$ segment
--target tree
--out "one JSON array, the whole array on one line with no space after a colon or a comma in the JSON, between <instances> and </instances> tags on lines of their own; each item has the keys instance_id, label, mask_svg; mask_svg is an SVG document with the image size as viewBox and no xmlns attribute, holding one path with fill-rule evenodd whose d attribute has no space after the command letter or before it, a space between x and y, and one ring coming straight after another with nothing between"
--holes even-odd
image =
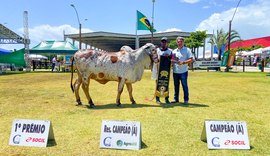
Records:
<instances>
[{"instance_id":1,"label":"tree","mask_svg":"<svg viewBox=\"0 0 270 156\"><path fill-rule=\"evenodd\" d=\"M193 32L189 35L191 36L185 39L185 45L191 49L191 51L193 54L195 58L196 61L196 54L195 56L196 49L198 49L200 47L204 46L204 42L206 37L207 37L206 31L195 31L197 32Z\"/></svg>"},{"instance_id":2,"label":"tree","mask_svg":"<svg viewBox=\"0 0 270 156\"><path fill-rule=\"evenodd\" d=\"M225 33L223 29L219 29L221 30L217 30L216 34L213 34L212 38L210 38L209 43L213 44L211 45L216 45L218 50L218 60L221 60L221 56L222 52L221 50L223 46L227 46L228 44L228 42L229 32ZM241 38L238 32L234 30L233 31L232 29L230 37L231 36L230 42L231 40L231 44L237 41L241 40Z\"/></svg>"},{"instance_id":3,"label":"tree","mask_svg":"<svg viewBox=\"0 0 270 156\"><path fill-rule=\"evenodd\" d=\"M176 42L176 40L171 40L168 45L168 47L172 49L176 49L178 46Z\"/></svg>"},{"instance_id":4,"label":"tree","mask_svg":"<svg viewBox=\"0 0 270 156\"><path fill-rule=\"evenodd\" d=\"M257 44L255 45L253 45L249 47L241 47L237 48L237 51L250 51L261 48L264 48L264 46Z\"/></svg>"},{"instance_id":5,"label":"tree","mask_svg":"<svg viewBox=\"0 0 270 156\"><path fill-rule=\"evenodd\" d=\"M196 61L196 57L195 54L196 48L198 48L204 46L204 41L207 36L206 31L195 31L197 32L192 32L189 37L185 38L185 46L186 46L191 49L191 51L193 54L195 58ZM176 40L173 40L172 42L171 40L168 46L169 48L174 49L178 47L177 42L176 44Z\"/></svg>"}]
</instances>

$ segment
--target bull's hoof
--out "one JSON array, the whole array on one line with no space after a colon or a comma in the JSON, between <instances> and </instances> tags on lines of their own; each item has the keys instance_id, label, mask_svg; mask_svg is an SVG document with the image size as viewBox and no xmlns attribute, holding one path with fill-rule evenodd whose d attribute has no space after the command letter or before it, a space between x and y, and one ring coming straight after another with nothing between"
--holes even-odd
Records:
<instances>
[{"instance_id":1,"label":"bull's hoof","mask_svg":"<svg viewBox=\"0 0 270 156\"><path fill-rule=\"evenodd\" d=\"M117 107L121 107L122 108L123 107L121 103L119 103L118 102Z\"/></svg>"},{"instance_id":2,"label":"bull's hoof","mask_svg":"<svg viewBox=\"0 0 270 156\"><path fill-rule=\"evenodd\" d=\"M134 102L133 100L131 104L136 104L135 100Z\"/></svg>"},{"instance_id":3,"label":"bull's hoof","mask_svg":"<svg viewBox=\"0 0 270 156\"><path fill-rule=\"evenodd\" d=\"M90 104L90 108L95 108L95 105L94 104Z\"/></svg>"},{"instance_id":4,"label":"bull's hoof","mask_svg":"<svg viewBox=\"0 0 270 156\"><path fill-rule=\"evenodd\" d=\"M76 106L82 106L82 102L78 101L80 102L77 102Z\"/></svg>"}]
</instances>

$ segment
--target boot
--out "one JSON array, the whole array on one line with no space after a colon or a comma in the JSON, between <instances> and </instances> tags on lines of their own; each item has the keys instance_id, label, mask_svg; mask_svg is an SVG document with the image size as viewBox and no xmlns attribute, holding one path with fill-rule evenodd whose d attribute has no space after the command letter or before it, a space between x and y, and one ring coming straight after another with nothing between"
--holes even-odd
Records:
<instances>
[{"instance_id":1,"label":"boot","mask_svg":"<svg viewBox=\"0 0 270 156\"><path fill-rule=\"evenodd\" d=\"M171 104L169 100L169 97L166 97L165 100L166 104Z\"/></svg>"},{"instance_id":2,"label":"boot","mask_svg":"<svg viewBox=\"0 0 270 156\"><path fill-rule=\"evenodd\" d=\"M156 96L156 102L157 104L161 104L160 99L160 98Z\"/></svg>"}]
</instances>

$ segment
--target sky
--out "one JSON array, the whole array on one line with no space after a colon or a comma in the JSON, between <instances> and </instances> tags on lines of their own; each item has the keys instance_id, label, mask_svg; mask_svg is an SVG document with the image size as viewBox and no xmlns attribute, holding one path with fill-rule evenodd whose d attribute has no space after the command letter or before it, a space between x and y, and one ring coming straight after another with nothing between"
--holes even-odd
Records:
<instances>
[{"instance_id":1,"label":"sky","mask_svg":"<svg viewBox=\"0 0 270 156\"><path fill-rule=\"evenodd\" d=\"M152 23L152 13L154 16L153 21L155 29L159 32L174 31L193 32L199 30L207 30L207 33L213 33L222 28L228 33L229 27L229 21L232 20L232 29L238 31L242 39L249 39L270 36L270 20L267 18L270 14L270 0L241 0L239 7L236 9L239 0L155 0L153 10L153 0L1 0L0 11L0 23L4 25L22 37L24 36L23 21L23 12L28 11L28 17L29 37L31 41L30 48L35 46L42 41L47 40L63 40L63 34L71 34L79 32L79 25L75 10L70 4L74 4L78 13L79 19L82 26L82 32L94 32L99 31L132 34L136 34L136 10L142 12ZM7 44L0 44L0 48L11 50L23 48L23 45ZM138 30L137 34L147 34L151 32L146 30Z\"/></svg>"}]
</instances>

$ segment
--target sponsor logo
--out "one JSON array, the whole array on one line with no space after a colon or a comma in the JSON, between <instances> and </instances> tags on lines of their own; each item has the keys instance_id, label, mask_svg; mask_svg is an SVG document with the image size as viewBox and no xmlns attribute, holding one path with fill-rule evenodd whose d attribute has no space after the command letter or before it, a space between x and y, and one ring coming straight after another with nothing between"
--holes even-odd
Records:
<instances>
[{"instance_id":1,"label":"sponsor logo","mask_svg":"<svg viewBox=\"0 0 270 156\"><path fill-rule=\"evenodd\" d=\"M117 142L117 146L122 147L123 146L127 146L125 147L130 146L136 146L137 144L137 142L123 142L122 140L118 140Z\"/></svg>"},{"instance_id":2,"label":"sponsor logo","mask_svg":"<svg viewBox=\"0 0 270 156\"><path fill-rule=\"evenodd\" d=\"M21 135L17 134L19 135L15 135L13 138L13 143L15 144L19 144L20 142Z\"/></svg>"},{"instance_id":3,"label":"sponsor logo","mask_svg":"<svg viewBox=\"0 0 270 156\"><path fill-rule=\"evenodd\" d=\"M121 147L123 145L123 141L121 140L119 140L116 142L117 146Z\"/></svg>"},{"instance_id":4,"label":"sponsor logo","mask_svg":"<svg viewBox=\"0 0 270 156\"><path fill-rule=\"evenodd\" d=\"M127 146L136 146L138 144L135 142L124 142L124 145Z\"/></svg>"},{"instance_id":5,"label":"sponsor logo","mask_svg":"<svg viewBox=\"0 0 270 156\"><path fill-rule=\"evenodd\" d=\"M26 140L26 142L32 142L45 143L45 138L36 138L28 137Z\"/></svg>"},{"instance_id":6,"label":"sponsor logo","mask_svg":"<svg viewBox=\"0 0 270 156\"><path fill-rule=\"evenodd\" d=\"M111 145L111 141L112 137L107 137L103 140L103 143L106 147L110 147Z\"/></svg>"},{"instance_id":7,"label":"sponsor logo","mask_svg":"<svg viewBox=\"0 0 270 156\"><path fill-rule=\"evenodd\" d=\"M212 145L215 147L220 147L219 137L214 137L212 140Z\"/></svg>"},{"instance_id":8,"label":"sponsor logo","mask_svg":"<svg viewBox=\"0 0 270 156\"><path fill-rule=\"evenodd\" d=\"M224 145L245 145L245 144L244 140L226 140L224 143Z\"/></svg>"}]
</instances>

